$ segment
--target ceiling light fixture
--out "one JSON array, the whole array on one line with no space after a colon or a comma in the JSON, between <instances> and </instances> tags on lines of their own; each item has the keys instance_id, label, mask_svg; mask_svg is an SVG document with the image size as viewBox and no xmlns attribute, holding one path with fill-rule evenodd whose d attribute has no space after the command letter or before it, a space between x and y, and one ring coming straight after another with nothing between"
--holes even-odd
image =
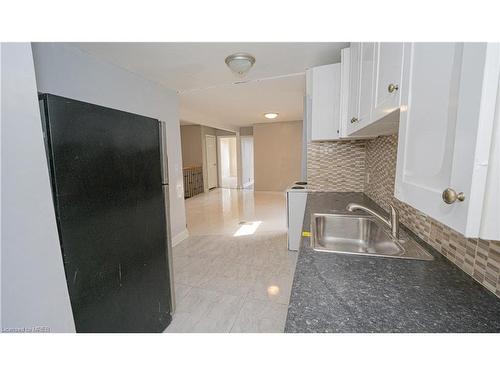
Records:
<instances>
[{"instance_id":1,"label":"ceiling light fixture","mask_svg":"<svg viewBox=\"0 0 500 375\"><path fill-rule=\"evenodd\" d=\"M273 119L277 118L279 114L277 113L271 112L270 113L266 113L265 112L264 117L268 119Z\"/></svg>"},{"instance_id":2,"label":"ceiling light fixture","mask_svg":"<svg viewBox=\"0 0 500 375\"><path fill-rule=\"evenodd\" d=\"M229 69L239 76L244 76L252 67L255 63L255 58L251 55L247 53L241 52L230 55L226 57L225 62Z\"/></svg>"}]
</instances>

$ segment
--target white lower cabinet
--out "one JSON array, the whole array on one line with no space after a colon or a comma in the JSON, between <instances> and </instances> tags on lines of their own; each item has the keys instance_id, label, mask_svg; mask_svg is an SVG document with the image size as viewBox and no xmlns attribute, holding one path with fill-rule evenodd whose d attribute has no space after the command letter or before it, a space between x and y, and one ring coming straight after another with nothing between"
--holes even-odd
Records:
<instances>
[{"instance_id":1,"label":"white lower cabinet","mask_svg":"<svg viewBox=\"0 0 500 375\"><path fill-rule=\"evenodd\" d=\"M485 193L491 190L488 186L488 167L494 126L498 126L498 116L495 120L496 101L499 83L500 51L498 44L476 43L409 43L404 46L405 69L401 89L401 106L395 192L397 198L468 237L479 237L484 212L492 213L491 208L486 206ZM500 240L500 229L496 232L489 230L489 239ZM495 210L497 223L499 207Z\"/></svg>"}]
</instances>

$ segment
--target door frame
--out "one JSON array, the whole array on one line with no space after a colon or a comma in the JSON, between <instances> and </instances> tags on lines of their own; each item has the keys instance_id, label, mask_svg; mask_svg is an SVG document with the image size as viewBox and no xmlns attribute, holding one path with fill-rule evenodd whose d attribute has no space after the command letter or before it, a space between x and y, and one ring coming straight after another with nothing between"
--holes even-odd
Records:
<instances>
[{"instance_id":1,"label":"door frame","mask_svg":"<svg viewBox=\"0 0 500 375\"><path fill-rule=\"evenodd\" d=\"M207 142L208 138L213 138L215 141L216 155L217 171L216 182L216 186L211 188L216 188L220 186L220 181L219 177L220 173L219 168L219 154L217 137L215 135L207 134L205 136L205 158L206 162L207 182L207 189L209 190L211 189L209 181L210 181L209 175L209 171L208 152Z\"/></svg>"},{"instance_id":2,"label":"door frame","mask_svg":"<svg viewBox=\"0 0 500 375\"><path fill-rule=\"evenodd\" d=\"M236 148L237 146L238 140L236 135L224 135L220 136L217 136L217 142L216 140L217 146L217 156L218 178L218 183L219 187L222 187L222 182L221 163L220 142L222 138L234 138L236 143ZM236 178L239 182L239 172L237 167L236 170ZM236 150L236 163L238 166L238 150ZM239 188L238 183L237 181L237 183L235 188Z\"/></svg>"}]
</instances>

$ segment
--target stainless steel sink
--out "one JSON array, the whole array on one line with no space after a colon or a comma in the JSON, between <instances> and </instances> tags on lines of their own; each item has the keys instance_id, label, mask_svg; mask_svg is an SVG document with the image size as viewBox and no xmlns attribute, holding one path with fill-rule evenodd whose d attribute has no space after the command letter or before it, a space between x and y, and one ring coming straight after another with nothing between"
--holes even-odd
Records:
<instances>
[{"instance_id":1,"label":"stainless steel sink","mask_svg":"<svg viewBox=\"0 0 500 375\"><path fill-rule=\"evenodd\" d=\"M319 251L360 255L427 260L432 260L433 257L405 233L401 231L399 239L394 238L373 216L359 215L335 214L320 214L316 213L312 215L312 245L314 250Z\"/></svg>"}]
</instances>

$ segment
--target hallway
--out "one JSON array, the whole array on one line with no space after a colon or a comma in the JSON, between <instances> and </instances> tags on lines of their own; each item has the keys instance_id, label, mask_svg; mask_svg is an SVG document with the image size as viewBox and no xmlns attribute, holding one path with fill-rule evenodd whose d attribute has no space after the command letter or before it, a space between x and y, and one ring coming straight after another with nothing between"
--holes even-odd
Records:
<instances>
[{"instance_id":1,"label":"hallway","mask_svg":"<svg viewBox=\"0 0 500 375\"><path fill-rule=\"evenodd\" d=\"M190 237L174 248L174 277L177 305L173 321L166 332L283 332L297 254L286 249L286 218L285 195L279 192L258 192L236 189L216 189L186 200L187 223Z\"/></svg>"}]
</instances>

